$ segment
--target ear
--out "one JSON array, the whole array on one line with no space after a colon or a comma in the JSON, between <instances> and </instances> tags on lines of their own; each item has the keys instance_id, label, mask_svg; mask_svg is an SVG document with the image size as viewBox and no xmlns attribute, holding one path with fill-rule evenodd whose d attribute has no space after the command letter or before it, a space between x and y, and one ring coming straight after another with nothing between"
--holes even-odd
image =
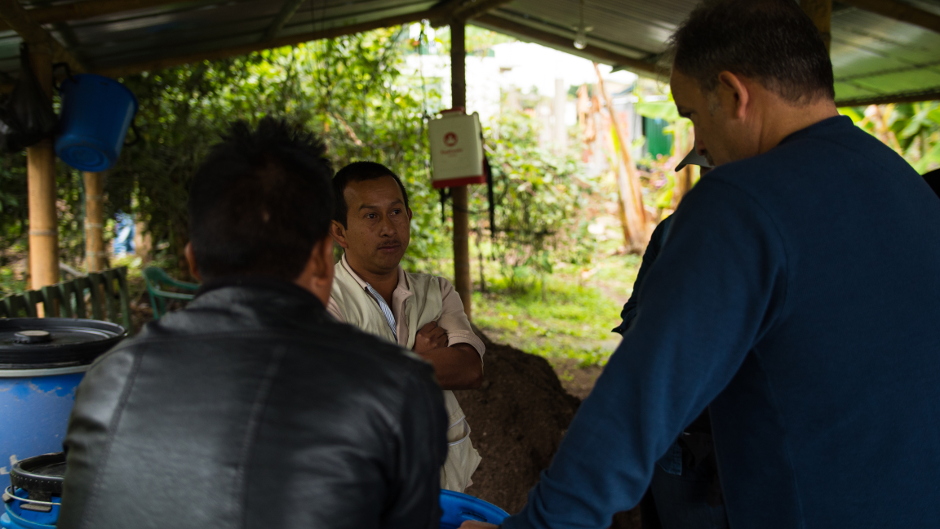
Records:
<instances>
[{"instance_id":1,"label":"ear","mask_svg":"<svg viewBox=\"0 0 940 529\"><path fill-rule=\"evenodd\" d=\"M332 252L333 242L330 237L325 237L314 245L304 270L294 282L314 294L326 305L329 301L334 273L334 265Z\"/></svg>"},{"instance_id":2,"label":"ear","mask_svg":"<svg viewBox=\"0 0 940 529\"><path fill-rule=\"evenodd\" d=\"M191 242L188 242L185 247L184 251L185 257L189 266L190 274L199 281L203 280L199 272Z\"/></svg>"},{"instance_id":3,"label":"ear","mask_svg":"<svg viewBox=\"0 0 940 529\"><path fill-rule=\"evenodd\" d=\"M746 79L729 71L722 71L717 78L719 82L717 91L722 107L729 113L729 117L740 120L746 117L752 93L751 95L749 84Z\"/></svg>"},{"instance_id":4,"label":"ear","mask_svg":"<svg viewBox=\"0 0 940 529\"><path fill-rule=\"evenodd\" d=\"M335 242L344 249L348 249L348 242L346 236L346 229L339 221L333 220L331 224L330 230L330 234Z\"/></svg>"},{"instance_id":5,"label":"ear","mask_svg":"<svg viewBox=\"0 0 940 529\"><path fill-rule=\"evenodd\" d=\"M410 207L408 207L406 208L409 221L412 220L413 216L413 213Z\"/></svg>"}]
</instances>

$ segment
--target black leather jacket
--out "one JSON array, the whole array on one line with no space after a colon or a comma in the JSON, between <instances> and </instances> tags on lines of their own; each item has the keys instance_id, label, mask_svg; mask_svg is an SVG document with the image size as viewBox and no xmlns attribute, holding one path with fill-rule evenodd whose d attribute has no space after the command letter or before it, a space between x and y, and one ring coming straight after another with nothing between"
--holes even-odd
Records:
<instances>
[{"instance_id":1,"label":"black leather jacket","mask_svg":"<svg viewBox=\"0 0 940 529\"><path fill-rule=\"evenodd\" d=\"M429 365L408 352L332 319L316 297L291 283L245 279L209 286L185 310L167 315L97 360L81 383L66 438L67 465L59 529L236 528L291 529L437 528L439 517L439 470L446 456L446 419L442 396Z\"/></svg>"}]
</instances>

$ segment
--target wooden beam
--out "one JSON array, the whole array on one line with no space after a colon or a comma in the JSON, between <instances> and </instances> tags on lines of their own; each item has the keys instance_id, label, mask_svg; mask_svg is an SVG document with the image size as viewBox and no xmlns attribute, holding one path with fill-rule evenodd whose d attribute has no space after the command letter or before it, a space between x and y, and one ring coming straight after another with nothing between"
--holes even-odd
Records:
<instances>
[{"instance_id":1,"label":"wooden beam","mask_svg":"<svg viewBox=\"0 0 940 529\"><path fill-rule=\"evenodd\" d=\"M58 239L56 201L55 156L51 137L47 138L34 145L27 148L27 178L28 192L30 288L35 291L44 286L53 285L59 281ZM52 46L48 43L30 43L30 60L37 79L51 107L52 85Z\"/></svg>"},{"instance_id":2,"label":"wooden beam","mask_svg":"<svg viewBox=\"0 0 940 529\"><path fill-rule=\"evenodd\" d=\"M541 44L592 60L616 66L620 66L624 69L651 74L657 77L669 77L668 68L664 68L654 62L647 61L633 58L590 44L581 50L574 48L573 43L574 34L570 37L558 35L523 24L492 15L487 14L475 18L474 23L509 34L518 38L535 42Z\"/></svg>"},{"instance_id":3,"label":"wooden beam","mask_svg":"<svg viewBox=\"0 0 940 529\"><path fill-rule=\"evenodd\" d=\"M286 0L281 10L265 32L260 42L262 42L274 39L284 26L289 19L292 18L296 11L305 0Z\"/></svg>"},{"instance_id":4,"label":"wooden beam","mask_svg":"<svg viewBox=\"0 0 940 529\"><path fill-rule=\"evenodd\" d=\"M57 41L48 32L32 19L27 10L22 7L18 0L0 0L0 18L26 42L30 44L42 44L48 46L51 52L51 59L52 63L61 62L67 62L71 68L73 72L85 72L84 66L77 60Z\"/></svg>"},{"instance_id":5,"label":"wooden beam","mask_svg":"<svg viewBox=\"0 0 940 529\"><path fill-rule=\"evenodd\" d=\"M469 234L468 187L464 185L451 188L453 214L454 286L462 301L467 317L472 319L472 283L470 269ZM465 23L461 20L451 23L451 48L450 52L451 68L452 108L466 107L466 70Z\"/></svg>"},{"instance_id":6,"label":"wooden beam","mask_svg":"<svg viewBox=\"0 0 940 529\"><path fill-rule=\"evenodd\" d=\"M838 107L848 107L889 104L892 103L908 103L928 101L940 101L940 87L935 87L930 89L912 92L875 96L868 96L851 99L844 99L835 101Z\"/></svg>"},{"instance_id":7,"label":"wooden beam","mask_svg":"<svg viewBox=\"0 0 940 529\"><path fill-rule=\"evenodd\" d=\"M832 0L800 0L800 6L813 22L819 31L828 51L831 47L831 28L832 6Z\"/></svg>"},{"instance_id":8,"label":"wooden beam","mask_svg":"<svg viewBox=\"0 0 940 529\"><path fill-rule=\"evenodd\" d=\"M98 272L106 269L106 254L103 235L104 218L103 209L104 181L105 173L83 172L86 204L85 213L86 264L88 272Z\"/></svg>"},{"instance_id":9,"label":"wooden beam","mask_svg":"<svg viewBox=\"0 0 940 529\"><path fill-rule=\"evenodd\" d=\"M899 21L940 33L940 16L912 5L895 0L839 0L840 3L849 5Z\"/></svg>"},{"instance_id":10,"label":"wooden beam","mask_svg":"<svg viewBox=\"0 0 940 529\"><path fill-rule=\"evenodd\" d=\"M96 70L100 74L112 77L122 77L148 71L156 70L209 60L218 60L247 54L253 52L278 47L295 45L300 43L335 37L387 27L415 22L437 15L437 12L433 10L392 16L372 21L329 28L317 31L287 36L261 42L229 48L193 54L170 56L155 60L140 63Z\"/></svg>"},{"instance_id":11,"label":"wooden beam","mask_svg":"<svg viewBox=\"0 0 940 529\"><path fill-rule=\"evenodd\" d=\"M435 9L440 12L440 16L429 20L432 26L446 25L455 20L461 20L465 21L477 17L502 5L509 3L510 0L447 0L435 6Z\"/></svg>"},{"instance_id":12,"label":"wooden beam","mask_svg":"<svg viewBox=\"0 0 940 529\"><path fill-rule=\"evenodd\" d=\"M466 20L474 18L508 3L511 0L475 0L463 4L456 9L454 13L454 18L461 20Z\"/></svg>"},{"instance_id":13,"label":"wooden beam","mask_svg":"<svg viewBox=\"0 0 940 529\"><path fill-rule=\"evenodd\" d=\"M45 24L78 20L147 8L173 4L182 4L182 0L90 0L85 1L31 9L26 11L35 24ZM0 23L0 30L12 29L11 27Z\"/></svg>"}]
</instances>

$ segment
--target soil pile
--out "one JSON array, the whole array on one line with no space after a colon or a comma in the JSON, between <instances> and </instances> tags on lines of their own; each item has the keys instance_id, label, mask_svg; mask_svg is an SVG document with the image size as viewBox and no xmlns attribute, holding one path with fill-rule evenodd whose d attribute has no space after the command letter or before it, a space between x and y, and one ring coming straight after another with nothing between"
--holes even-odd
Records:
<instances>
[{"instance_id":1,"label":"soil pile","mask_svg":"<svg viewBox=\"0 0 940 529\"><path fill-rule=\"evenodd\" d=\"M485 366L485 381L481 389L455 392L472 429L471 440L483 459L473 476L473 484L467 492L501 507L510 513L518 512L526 503L528 490L537 482L540 471L548 466L580 402L577 398L566 393L548 362L543 358L528 354L508 346L493 343L483 338L486 343Z\"/></svg>"},{"instance_id":2,"label":"soil pile","mask_svg":"<svg viewBox=\"0 0 940 529\"><path fill-rule=\"evenodd\" d=\"M511 514L519 511L526 504L528 492L538 480L540 472L548 466L581 400L565 392L550 364L543 358L528 354L508 346L493 343L477 330L486 344L485 367L485 381L481 389L455 392L471 426L473 443L483 459L473 476L473 484L466 492L501 507ZM632 512L619 514L613 527L622 529L639 528L638 514Z\"/></svg>"}]
</instances>

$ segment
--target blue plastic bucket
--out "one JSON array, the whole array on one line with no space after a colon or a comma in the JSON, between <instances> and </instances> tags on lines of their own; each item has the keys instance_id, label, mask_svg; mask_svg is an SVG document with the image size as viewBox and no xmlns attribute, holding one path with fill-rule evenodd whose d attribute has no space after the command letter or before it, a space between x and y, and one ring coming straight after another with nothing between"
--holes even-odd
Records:
<instances>
[{"instance_id":1,"label":"blue plastic bucket","mask_svg":"<svg viewBox=\"0 0 940 529\"><path fill-rule=\"evenodd\" d=\"M122 326L111 323L91 320L56 318L13 318L0 320L0 489L5 490L10 484L8 475L16 462L37 455L61 451L77 387L89 365L95 358L115 345L126 334Z\"/></svg>"},{"instance_id":2,"label":"blue plastic bucket","mask_svg":"<svg viewBox=\"0 0 940 529\"><path fill-rule=\"evenodd\" d=\"M478 521L499 525L509 515L504 510L490 503L475 497L465 494L447 490L441 490L440 503L443 512L440 524L440 529L457 529L464 522L469 520Z\"/></svg>"},{"instance_id":3,"label":"blue plastic bucket","mask_svg":"<svg viewBox=\"0 0 940 529\"><path fill-rule=\"evenodd\" d=\"M110 168L116 161L124 144L125 136L138 107L137 99L130 90L115 80L95 74L77 74L65 80L60 87L62 102L60 115L59 132L55 142L55 153L67 164L82 171L99 172Z\"/></svg>"},{"instance_id":4,"label":"blue plastic bucket","mask_svg":"<svg viewBox=\"0 0 940 529\"><path fill-rule=\"evenodd\" d=\"M0 529L51 529L56 526L61 506L62 485L65 472L65 454L60 452L31 457L17 463L10 475L12 486L4 491L3 499L5 512L0 516Z\"/></svg>"}]
</instances>

